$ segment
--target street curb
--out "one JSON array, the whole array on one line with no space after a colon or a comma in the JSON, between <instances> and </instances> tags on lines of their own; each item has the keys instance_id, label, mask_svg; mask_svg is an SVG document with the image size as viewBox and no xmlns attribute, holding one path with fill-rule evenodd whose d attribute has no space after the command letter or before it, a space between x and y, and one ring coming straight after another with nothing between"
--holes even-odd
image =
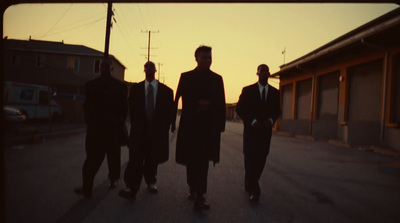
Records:
<instances>
[{"instance_id":1,"label":"street curb","mask_svg":"<svg viewBox=\"0 0 400 223\"><path fill-rule=\"evenodd\" d=\"M79 128L81 129L76 129L59 131L53 132L32 134L20 137L9 139L5 138L4 143L5 147L9 147L24 144L36 144L44 142L50 139L52 139L61 137L65 137L86 132L86 128Z\"/></svg>"},{"instance_id":2,"label":"street curb","mask_svg":"<svg viewBox=\"0 0 400 223\"><path fill-rule=\"evenodd\" d=\"M383 172L388 172L396 174L399 174L400 176L400 162L398 163L389 163L383 164L378 167L378 170L385 171Z\"/></svg>"},{"instance_id":3,"label":"street curb","mask_svg":"<svg viewBox=\"0 0 400 223\"><path fill-rule=\"evenodd\" d=\"M334 139L330 139L329 141L328 139L328 143L332 145L343 147L349 148L352 147L350 144L345 142L341 140Z\"/></svg>"},{"instance_id":4,"label":"street curb","mask_svg":"<svg viewBox=\"0 0 400 223\"><path fill-rule=\"evenodd\" d=\"M308 135L296 134L293 136L298 139L301 139L311 141L313 142L316 141L316 138L312 136Z\"/></svg>"},{"instance_id":5,"label":"street curb","mask_svg":"<svg viewBox=\"0 0 400 223\"><path fill-rule=\"evenodd\" d=\"M380 154L393 156L400 157L400 151L399 151L392 149L387 149L373 146L371 147L375 153L379 153ZM399 167L400 169L400 166Z\"/></svg>"}]
</instances>

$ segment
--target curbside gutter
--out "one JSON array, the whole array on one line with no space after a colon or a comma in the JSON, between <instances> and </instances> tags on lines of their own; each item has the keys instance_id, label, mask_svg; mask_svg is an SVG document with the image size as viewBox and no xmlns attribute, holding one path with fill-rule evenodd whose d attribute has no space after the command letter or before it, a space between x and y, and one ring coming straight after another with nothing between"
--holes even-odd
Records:
<instances>
[{"instance_id":1,"label":"curbside gutter","mask_svg":"<svg viewBox=\"0 0 400 223\"><path fill-rule=\"evenodd\" d=\"M16 137L12 137L10 138L4 137L4 144L5 148L26 144L35 144L44 142L51 139L63 137L67 137L73 135L80 134L86 132L86 127L81 128L64 130L60 130L51 132L43 133L37 133L20 136Z\"/></svg>"}]
</instances>

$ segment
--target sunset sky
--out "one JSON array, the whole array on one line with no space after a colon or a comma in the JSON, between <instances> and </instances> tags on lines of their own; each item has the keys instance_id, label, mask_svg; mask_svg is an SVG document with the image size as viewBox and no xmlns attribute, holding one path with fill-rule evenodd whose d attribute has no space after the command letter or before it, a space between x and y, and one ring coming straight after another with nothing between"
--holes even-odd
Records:
<instances>
[{"instance_id":1,"label":"sunset sky","mask_svg":"<svg viewBox=\"0 0 400 223\"><path fill-rule=\"evenodd\" d=\"M125 81L136 82L144 80L143 64L147 61L148 30L152 32L151 39L151 52L150 59L161 69L160 80L176 91L180 73L195 68L194 50L200 45L210 45L213 49L213 62L211 69L223 76L227 103L236 102L243 86L257 82L256 67L263 63L269 65L271 73L277 72L284 61L289 62L382 15L398 7L396 4L312 4L308 3L298 4L274 4L270 3L230 4L215 3L211 4L175 4L171 3L157 4L131 4L113 4L115 19L111 32L110 53L126 66ZM9 7L4 14L4 35L11 39L28 40L30 35L32 39L83 45L100 51L104 50L107 4L37 4L35 5L17 5ZM278 80L270 80L272 85L278 86ZM281 52L286 48L285 58Z\"/></svg>"}]
</instances>

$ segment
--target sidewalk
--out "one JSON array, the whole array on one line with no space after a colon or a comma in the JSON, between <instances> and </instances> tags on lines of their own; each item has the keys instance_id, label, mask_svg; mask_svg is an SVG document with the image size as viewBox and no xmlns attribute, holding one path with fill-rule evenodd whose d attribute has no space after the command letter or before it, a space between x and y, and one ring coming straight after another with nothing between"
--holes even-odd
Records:
<instances>
[{"instance_id":1,"label":"sidewalk","mask_svg":"<svg viewBox=\"0 0 400 223\"><path fill-rule=\"evenodd\" d=\"M30 122L19 124L14 124L6 127L4 139L4 144L6 148L8 147L17 146L25 144L38 143L43 142L49 139L77 134L82 133L86 131L86 124L83 122L70 122L62 121L54 123L49 123L44 121L40 122L36 121L37 122Z\"/></svg>"},{"instance_id":2,"label":"sidewalk","mask_svg":"<svg viewBox=\"0 0 400 223\"><path fill-rule=\"evenodd\" d=\"M399 158L399 162L387 163L381 164L380 169L384 171L388 171L392 173L399 174L400 174L400 151L395 149L382 146L365 146L351 145L347 143L340 140L336 140L332 139L325 142L328 144L340 147L349 149L350 150L356 150L362 152L375 153L375 154L388 156L395 157ZM283 132L277 132L273 134L275 134L280 136L291 137L295 138L312 142L318 142L314 137L305 135L295 135L293 136L287 133Z\"/></svg>"},{"instance_id":3,"label":"sidewalk","mask_svg":"<svg viewBox=\"0 0 400 223\"><path fill-rule=\"evenodd\" d=\"M28 122L23 124L13 125L11 129L6 130L4 148L14 147L26 144L32 144L44 142L50 139L69 136L86 132L86 124L83 122L80 123L76 122L61 122L63 121L51 124L47 122ZM400 151L388 148L371 146L370 147L350 146L344 146L339 143L335 143L330 140L327 144L333 145L363 152L371 152L382 155L396 157L400 158ZM395 173L400 174L400 160L399 162L383 164L381 169ZM232 122L226 122L233 128L229 129L237 134L242 134L243 128L242 123ZM316 141L314 140L310 140L305 137L294 137L296 138L308 141ZM290 137L277 131L276 135Z\"/></svg>"}]
</instances>

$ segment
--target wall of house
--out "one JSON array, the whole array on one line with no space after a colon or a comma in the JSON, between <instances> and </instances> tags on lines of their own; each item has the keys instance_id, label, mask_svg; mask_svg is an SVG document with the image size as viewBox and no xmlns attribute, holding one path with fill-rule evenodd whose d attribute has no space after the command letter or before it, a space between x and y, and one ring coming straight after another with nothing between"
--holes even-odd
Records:
<instances>
[{"instance_id":1,"label":"wall of house","mask_svg":"<svg viewBox=\"0 0 400 223\"><path fill-rule=\"evenodd\" d=\"M112 64L112 76L121 81L124 81L125 71L125 67L124 67L120 64L118 63L114 60Z\"/></svg>"},{"instance_id":2,"label":"wall of house","mask_svg":"<svg viewBox=\"0 0 400 223\"><path fill-rule=\"evenodd\" d=\"M74 121L83 121L84 116L82 107L84 99L84 84L88 81L94 79L100 75L95 68L95 60L100 61L103 56L74 55L70 55L58 53L42 52L35 52L24 50L15 50L5 49L5 69L4 80L17 82L28 83L50 86L54 92L56 92L55 100L61 107L63 112L62 116L66 119ZM124 76L125 68L113 58L113 68L112 75L118 79L124 82Z\"/></svg>"}]
</instances>

